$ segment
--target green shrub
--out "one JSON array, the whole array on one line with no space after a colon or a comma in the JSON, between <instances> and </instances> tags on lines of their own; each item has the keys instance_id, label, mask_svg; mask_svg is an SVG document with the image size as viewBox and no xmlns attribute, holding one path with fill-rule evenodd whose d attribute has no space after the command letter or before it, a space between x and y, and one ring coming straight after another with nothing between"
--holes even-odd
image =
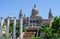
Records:
<instances>
[{"instance_id":1,"label":"green shrub","mask_svg":"<svg viewBox=\"0 0 60 39\"><path fill-rule=\"evenodd\" d=\"M58 39L60 39L59 37Z\"/></svg>"},{"instance_id":2,"label":"green shrub","mask_svg":"<svg viewBox=\"0 0 60 39\"><path fill-rule=\"evenodd\" d=\"M32 39L43 39L40 37L32 37Z\"/></svg>"}]
</instances>

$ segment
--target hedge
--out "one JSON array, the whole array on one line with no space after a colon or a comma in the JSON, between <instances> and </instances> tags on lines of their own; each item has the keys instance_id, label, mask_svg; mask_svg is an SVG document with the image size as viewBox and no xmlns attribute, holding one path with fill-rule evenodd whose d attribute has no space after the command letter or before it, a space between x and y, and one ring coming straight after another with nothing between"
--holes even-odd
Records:
<instances>
[{"instance_id":1,"label":"hedge","mask_svg":"<svg viewBox=\"0 0 60 39\"><path fill-rule=\"evenodd\" d=\"M43 39L40 37L32 37L32 39Z\"/></svg>"}]
</instances>

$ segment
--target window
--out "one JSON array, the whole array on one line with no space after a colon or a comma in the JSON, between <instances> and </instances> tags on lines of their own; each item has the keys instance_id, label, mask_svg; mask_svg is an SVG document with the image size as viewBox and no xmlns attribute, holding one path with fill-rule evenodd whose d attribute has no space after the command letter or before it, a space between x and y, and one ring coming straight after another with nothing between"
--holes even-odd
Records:
<instances>
[{"instance_id":1,"label":"window","mask_svg":"<svg viewBox=\"0 0 60 39\"><path fill-rule=\"evenodd\" d=\"M33 26L35 26L34 24Z\"/></svg>"},{"instance_id":2,"label":"window","mask_svg":"<svg viewBox=\"0 0 60 39\"><path fill-rule=\"evenodd\" d=\"M32 23L32 20L30 20L30 23Z\"/></svg>"},{"instance_id":3,"label":"window","mask_svg":"<svg viewBox=\"0 0 60 39\"><path fill-rule=\"evenodd\" d=\"M36 20L36 23L38 23L38 20Z\"/></svg>"},{"instance_id":4,"label":"window","mask_svg":"<svg viewBox=\"0 0 60 39\"><path fill-rule=\"evenodd\" d=\"M35 20L33 20L33 23L35 23Z\"/></svg>"},{"instance_id":5,"label":"window","mask_svg":"<svg viewBox=\"0 0 60 39\"><path fill-rule=\"evenodd\" d=\"M38 26L37 24L36 26Z\"/></svg>"}]
</instances>

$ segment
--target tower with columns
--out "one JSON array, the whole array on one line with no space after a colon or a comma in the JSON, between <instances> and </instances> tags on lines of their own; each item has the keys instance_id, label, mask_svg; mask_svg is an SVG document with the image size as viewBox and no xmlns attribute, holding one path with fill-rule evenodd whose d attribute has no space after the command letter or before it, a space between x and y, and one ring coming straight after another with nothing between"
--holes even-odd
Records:
<instances>
[{"instance_id":1,"label":"tower with columns","mask_svg":"<svg viewBox=\"0 0 60 39\"><path fill-rule=\"evenodd\" d=\"M22 9L20 11L19 22L20 20L20 39L23 39L23 20Z\"/></svg>"}]
</instances>

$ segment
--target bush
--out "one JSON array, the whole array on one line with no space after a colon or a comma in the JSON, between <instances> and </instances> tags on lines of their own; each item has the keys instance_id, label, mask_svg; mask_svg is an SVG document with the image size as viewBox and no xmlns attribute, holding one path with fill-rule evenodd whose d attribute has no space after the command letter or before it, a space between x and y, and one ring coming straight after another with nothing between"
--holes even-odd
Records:
<instances>
[{"instance_id":1,"label":"bush","mask_svg":"<svg viewBox=\"0 0 60 39\"><path fill-rule=\"evenodd\" d=\"M58 39L60 39L59 37Z\"/></svg>"},{"instance_id":2,"label":"bush","mask_svg":"<svg viewBox=\"0 0 60 39\"><path fill-rule=\"evenodd\" d=\"M40 37L32 37L32 39L43 39Z\"/></svg>"}]
</instances>

